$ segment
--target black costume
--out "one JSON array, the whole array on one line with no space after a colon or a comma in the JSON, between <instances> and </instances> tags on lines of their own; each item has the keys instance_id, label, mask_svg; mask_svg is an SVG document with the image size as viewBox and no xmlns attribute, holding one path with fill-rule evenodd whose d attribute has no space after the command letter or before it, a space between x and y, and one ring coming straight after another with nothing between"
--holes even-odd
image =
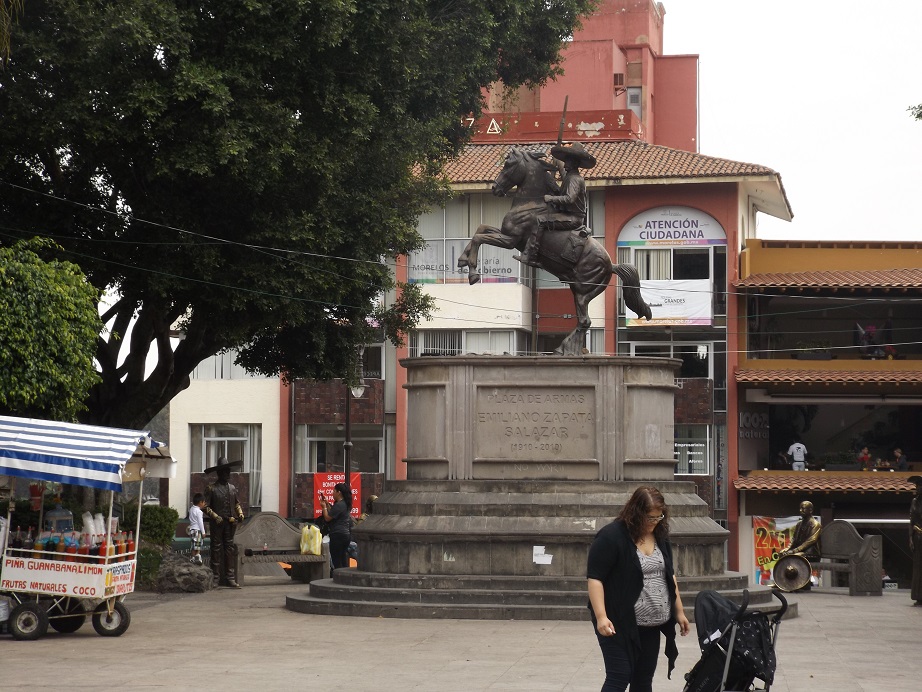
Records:
<instances>
[{"instance_id":1,"label":"black costume","mask_svg":"<svg viewBox=\"0 0 922 692\"><path fill-rule=\"evenodd\" d=\"M911 504L910 513L910 545L912 549L912 568L911 597L917 604L922 605L922 477L914 476L910 480L916 479L916 494Z\"/></svg>"},{"instance_id":2,"label":"black costume","mask_svg":"<svg viewBox=\"0 0 922 692\"><path fill-rule=\"evenodd\" d=\"M210 468L205 471L217 470L218 480L207 488L205 495L206 504L205 513L209 520L211 541L210 566L218 584L237 587L235 570L236 558L236 547L234 540L237 525L244 520L243 510L239 502L236 487L229 482L231 467L239 462L227 462L222 458L215 467Z\"/></svg>"},{"instance_id":3,"label":"black costume","mask_svg":"<svg viewBox=\"0 0 922 692\"><path fill-rule=\"evenodd\" d=\"M587 565L587 578L597 580L603 583L606 613L615 628L615 638L620 638L631 657L636 661L640 653L641 643L635 612L635 605L643 588L643 575L635 543L623 521L617 519L600 530L590 548ZM670 618L659 630L666 636L665 652L668 659L668 672L671 676L677 658L675 604L677 599L671 543L657 539L656 544L663 556L665 567L665 578L669 592ZM596 618L590 603L589 608L594 629L596 625Z\"/></svg>"}]
</instances>

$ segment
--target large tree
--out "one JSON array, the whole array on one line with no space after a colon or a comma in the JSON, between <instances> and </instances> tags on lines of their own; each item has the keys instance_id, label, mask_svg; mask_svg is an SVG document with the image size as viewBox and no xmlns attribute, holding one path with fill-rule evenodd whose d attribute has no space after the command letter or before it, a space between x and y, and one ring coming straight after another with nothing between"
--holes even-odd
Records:
<instances>
[{"instance_id":1,"label":"large tree","mask_svg":"<svg viewBox=\"0 0 922 692\"><path fill-rule=\"evenodd\" d=\"M86 393L99 379L93 364L95 338L102 328L97 309L98 295L74 263L53 260L45 262L41 255L53 255L55 247L47 240L20 241L11 247L0 247L0 414L50 418L57 420L74 420L84 408Z\"/></svg>"},{"instance_id":2,"label":"large tree","mask_svg":"<svg viewBox=\"0 0 922 692\"><path fill-rule=\"evenodd\" d=\"M0 68L10 56L10 38L11 26L16 20L18 15L22 10L22 0L0 0Z\"/></svg>"},{"instance_id":3,"label":"large tree","mask_svg":"<svg viewBox=\"0 0 922 692\"><path fill-rule=\"evenodd\" d=\"M441 165L458 151L468 135L462 116L480 112L482 88L499 79L509 86L540 83L555 73L560 47L592 0L29 0L12 33L13 52L0 80L0 244L36 234L48 236L63 248L62 257L79 264L95 288L114 298L104 317L109 328L95 350L103 381L91 390L85 422L129 426L143 425L188 383L189 372L203 359L227 349L240 349L240 362L255 372L324 379L345 374L368 319L376 316L394 339L424 315L428 304L416 289L392 286L392 261L420 245L415 228L418 214L445 197ZM146 374L148 351L156 349L157 368ZM378 308L382 295L397 296ZM178 329L185 339L170 342Z\"/></svg>"}]
</instances>

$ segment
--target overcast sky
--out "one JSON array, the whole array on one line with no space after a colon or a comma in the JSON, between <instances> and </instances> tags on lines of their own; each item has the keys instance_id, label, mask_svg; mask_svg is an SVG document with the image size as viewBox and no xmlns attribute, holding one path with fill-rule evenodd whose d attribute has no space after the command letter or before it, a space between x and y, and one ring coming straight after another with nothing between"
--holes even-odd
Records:
<instances>
[{"instance_id":1,"label":"overcast sky","mask_svg":"<svg viewBox=\"0 0 922 692\"><path fill-rule=\"evenodd\" d=\"M699 94L700 153L764 165L780 173L795 218L790 223L759 213L759 237L770 239L922 240L922 121L913 120L906 108L922 102L922 0L662 0L665 7L664 54L699 54Z\"/></svg>"}]
</instances>

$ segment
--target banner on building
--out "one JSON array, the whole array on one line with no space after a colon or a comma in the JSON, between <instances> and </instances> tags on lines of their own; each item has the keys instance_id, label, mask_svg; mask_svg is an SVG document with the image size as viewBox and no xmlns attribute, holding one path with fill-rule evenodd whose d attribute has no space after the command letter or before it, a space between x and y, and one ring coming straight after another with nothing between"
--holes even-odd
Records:
<instances>
[{"instance_id":1,"label":"banner on building","mask_svg":"<svg viewBox=\"0 0 922 692\"><path fill-rule=\"evenodd\" d=\"M677 325L712 325L712 300L711 283L707 278L693 280L640 280L643 299L650 305L653 315L652 320L641 319L627 312L626 326Z\"/></svg>"},{"instance_id":2,"label":"banner on building","mask_svg":"<svg viewBox=\"0 0 922 692\"><path fill-rule=\"evenodd\" d=\"M333 489L336 484L345 482L345 473L315 473L313 477L314 487L313 499L314 517L322 515L322 510L319 499L319 495L321 492L329 504L334 504ZM351 473L349 484L352 496L351 516L356 519L361 513L361 473Z\"/></svg>"},{"instance_id":3,"label":"banner on building","mask_svg":"<svg viewBox=\"0 0 922 692\"><path fill-rule=\"evenodd\" d=\"M753 526L756 582L761 585L773 585L772 571L779 557L779 552L791 544L794 531L801 518L800 516L778 517L752 516ZM813 571L814 584L818 584L818 573Z\"/></svg>"}]
</instances>

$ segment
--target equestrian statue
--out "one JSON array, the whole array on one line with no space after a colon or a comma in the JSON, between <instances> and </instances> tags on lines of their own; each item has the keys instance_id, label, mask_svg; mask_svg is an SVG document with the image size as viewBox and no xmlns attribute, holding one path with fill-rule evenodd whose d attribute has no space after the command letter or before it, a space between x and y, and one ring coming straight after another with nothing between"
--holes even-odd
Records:
<instances>
[{"instance_id":1,"label":"equestrian statue","mask_svg":"<svg viewBox=\"0 0 922 692\"><path fill-rule=\"evenodd\" d=\"M640 317L652 319L652 312L641 296L639 275L632 264L613 264L607 250L592 236L587 224L588 196L580 170L594 167L597 161L579 142L567 147L560 142L549 151L557 163L546 160L543 154L516 147L510 148L503 167L492 186L493 195L504 196L516 186L511 210L505 215L500 228L484 225L479 226L458 261L458 267L469 269L469 283L473 285L482 279L477 267L479 246L484 244L521 251L514 258L528 265L544 269L569 286L574 297L578 325L554 352L559 355L581 355L591 322L588 311L590 301L604 292L614 272L620 278L626 306ZM557 184L554 172L562 176L561 184Z\"/></svg>"}]
</instances>

